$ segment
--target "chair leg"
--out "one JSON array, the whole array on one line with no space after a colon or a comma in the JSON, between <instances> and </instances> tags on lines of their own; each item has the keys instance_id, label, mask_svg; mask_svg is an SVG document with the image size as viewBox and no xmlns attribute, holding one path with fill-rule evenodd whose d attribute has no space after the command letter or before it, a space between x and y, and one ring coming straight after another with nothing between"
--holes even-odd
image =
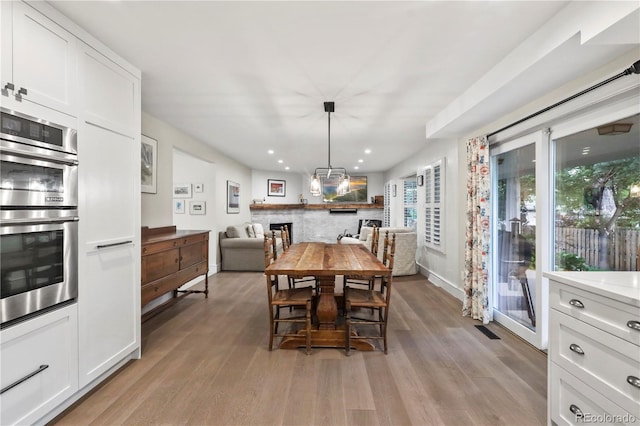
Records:
<instances>
[{"instance_id":1,"label":"chair leg","mask_svg":"<svg viewBox=\"0 0 640 426\"><path fill-rule=\"evenodd\" d=\"M270 330L269 347L269 351L272 351L274 335L274 325L273 313L272 309L274 308L270 308ZM277 325L277 324L275 325L276 327Z\"/></svg>"},{"instance_id":2,"label":"chair leg","mask_svg":"<svg viewBox=\"0 0 640 426\"><path fill-rule=\"evenodd\" d=\"M351 316L350 318L351 305L349 301L345 301L345 317L346 315L345 324L345 347L346 355L350 357L350 351L351 329Z\"/></svg>"},{"instance_id":3,"label":"chair leg","mask_svg":"<svg viewBox=\"0 0 640 426\"><path fill-rule=\"evenodd\" d=\"M311 346L311 302L310 300L306 302L306 354L308 355L310 354Z\"/></svg>"}]
</instances>

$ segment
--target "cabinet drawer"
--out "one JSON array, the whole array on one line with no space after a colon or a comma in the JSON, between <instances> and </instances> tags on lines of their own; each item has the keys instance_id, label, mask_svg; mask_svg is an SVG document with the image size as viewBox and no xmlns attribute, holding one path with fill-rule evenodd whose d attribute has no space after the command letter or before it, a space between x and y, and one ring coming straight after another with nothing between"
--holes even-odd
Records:
<instances>
[{"instance_id":1,"label":"cabinet drawer","mask_svg":"<svg viewBox=\"0 0 640 426\"><path fill-rule=\"evenodd\" d=\"M143 307L152 300L166 293L174 290L189 281L208 272L208 266L206 261L202 262L180 271L174 274L157 280L142 286L141 291L141 303Z\"/></svg>"},{"instance_id":2,"label":"cabinet drawer","mask_svg":"<svg viewBox=\"0 0 640 426\"><path fill-rule=\"evenodd\" d=\"M179 270L180 249L172 249L142 257L142 283L145 284L176 272Z\"/></svg>"},{"instance_id":3,"label":"cabinet drawer","mask_svg":"<svg viewBox=\"0 0 640 426\"><path fill-rule=\"evenodd\" d=\"M551 420L559 426L566 425L595 424L613 424L636 425L640 421L639 412L629 413L553 362L550 362L550 401L551 405L550 412Z\"/></svg>"},{"instance_id":4,"label":"cabinet drawer","mask_svg":"<svg viewBox=\"0 0 640 426\"><path fill-rule=\"evenodd\" d=\"M179 238L178 240L182 246L193 244L197 243L198 242L208 241L208 233L204 233L204 234L195 235Z\"/></svg>"},{"instance_id":5,"label":"cabinet drawer","mask_svg":"<svg viewBox=\"0 0 640 426\"><path fill-rule=\"evenodd\" d=\"M4 391L0 396L0 425L17 424L33 424L73 394L78 388L77 318L77 308L75 304L37 317L3 330L0 335L0 350L2 354L0 362L0 386ZM19 382L13 387L6 389L11 385Z\"/></svg>"},{"instance_id":6,"label":"cabinet drawer","mask_svg":"<svg viewBox=\"0 0 640 426\"><path fill-rule=\"evenodd\" d=\"M201 242L193 244L184 246L180 249L180 269L184 269L190 266L200 262L206 259L206 246L204 242Z\"/></svg>"},{"instance_id":7,"label":"cabinet drawer","mask_svg":"<svg viewBox=\"0 0 640 426\"><path fill-rule=\"evenodd\" d=\"M550 284L550 307L585 322L614 335L640 346L640 322L640 308L630 305L570 286L553 281Z\"/></svg>"},{"instance_id":8,"label":"cabinet drawer","mask_svg":"<svg viewBox=\"0 0 640 426\"><path fill-rule=\"evenodd\" d=\"M176 238L172 240L162 241L161 242L145 244L142 248L142 256L145 256L151 254L160 252L174 248L179 248L179 242Z\"/></svg>"},{"instance_id":9,"label":"cabinet drawer","mask_svg":"<svg viewBox=\"0 0 640 426\"><path fill-rule=\"evenodd\" d=\"M550 347L550 359L580 379L605 395L630 412L640 411L640 388L627 381L640 381L640 347L604 332L594 327L555 310L550 310L550 329L555 331L551 334Z\"/></svg>"}]
</instances>

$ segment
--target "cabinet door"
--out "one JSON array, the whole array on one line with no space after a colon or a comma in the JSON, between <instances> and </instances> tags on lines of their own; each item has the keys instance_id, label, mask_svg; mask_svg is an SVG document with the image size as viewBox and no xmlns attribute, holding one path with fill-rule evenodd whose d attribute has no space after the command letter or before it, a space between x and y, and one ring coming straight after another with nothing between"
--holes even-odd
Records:
<instances>
[{"instance_id":1,"label":"cabinet door","mask_svg":"<svg viewBox=\"0 0 640 426\"><path fill-rule=\"evenodd\" d=\"M79 178L79 229L80 253L79 308L80 384L84 386L128 357L138 355L140 346L140 104L139 81L134 77L120 70L117 65L83 45L84 54L79 71L81 113L78 134ZM122 91L120 85L125 85L129 89ZM126 111L113 111L122 107Z\"/></svg>"},{"instance_id":2,"label":"cabinet door","mask_svg":"<svg viewBox=\"0 0 640 426\"><path fill-rule=\"evenodd\" d=\"M0 386L3 390L13 384L17 384L6 391L0 396L0 425L19 424L32 424L36 422L76 392L78 388L77 306L73 304L50 312L10 327L0 332Z\"/></svg>"},{"instance_id":3,"label":"cabinet door","mask_svg":"<svg viewBox=\"0 0 640 426\"><path fill-rule=\"evenodd\" d=\"M118 65L91 47L81 43L80 60L82 95L83 115L86 122L102 127L127 136L135 137L136 131L139 127L140 116L134 95L139 89L139 80Z\"/></svg>"},{"instance_id":4,"label":"cabinet door","mask_svg":"<svg viewBox=\"0 0 640 426\"><path fill-rule=\"evenodd\" d=\"M132 139L92 125L83 123L79 132L79 210L80 270L79 293L80 361L80 384L84 385L96 378L139 347L140 303L139 194L133 192L139 188L139 150Z\"/></svg>"},{"instance_id":5,"label":"cabinet door","mask_svg":"<svg viewBox=\"0 0 640 426\"><path fill-rule=\"evenodd\" d=\"M180 251L180 269L184 269L190 266L205 260L206 256L206 245L208 241L200 242L182 247Z\"/></svg>"},{"instance_id":6,"label":"cabinet door","mask_svg":"<svg viewBox=\"0 0 640 426\"><path fill-rule=\"evenodd\" d=\"M15 87L14 92L3 93L3 103L7 100L9 106L28 111L28 105L32 103L59 111L73 116L77 116L77 106L75 96L76 68L76 37L31 7L22 2L6 2L12 5L11 51L9 59L4 53L7 31L3 29L2 86L9 82L13 83ZM13 96L22 87L28 92L20 97ZM3 20L8 19L5 15L9 8L4 8L3 13ZM20 103L26 107L20 108Z\"/></svg>"}]
</instances>

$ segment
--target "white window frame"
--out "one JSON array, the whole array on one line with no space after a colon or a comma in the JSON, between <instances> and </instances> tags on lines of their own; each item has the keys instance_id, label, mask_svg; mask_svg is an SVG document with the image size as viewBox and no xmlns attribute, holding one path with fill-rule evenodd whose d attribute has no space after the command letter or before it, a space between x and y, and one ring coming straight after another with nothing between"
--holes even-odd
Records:
<instances>
[{"instance_id":1,"label":"white window frame","mask_svg":"<svg viewBox=\"0 0 640 426\"><path fill-rule=\"evenodd\" d=\"M443 233L445 228L445 219L446 215L445 208L445 166L446 162L444 157L425 166L422 171L424 178L424 184L423 189L425 196L425 202L423 210L424 218L424 242L426 247L445 254L445 242Z\"/></svg>"}]
</instances>

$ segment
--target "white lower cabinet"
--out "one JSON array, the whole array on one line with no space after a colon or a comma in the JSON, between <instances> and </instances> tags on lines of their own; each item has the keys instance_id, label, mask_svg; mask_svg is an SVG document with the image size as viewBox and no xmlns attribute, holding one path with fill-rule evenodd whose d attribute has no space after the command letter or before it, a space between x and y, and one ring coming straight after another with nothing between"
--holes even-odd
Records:
<instances>
[{"instance_id":1,"label":"white lower cabinet","mask_svg":"<svg viewBox=\"0 0 640 426\"><path fill-rule=\"evenodd\" d=\"M592 424L621 424L640 425L640 289L640 272L556 272L544 274L549 278L550 300L548 384L549 422L557 425Z\"/></svg>"},{"instance_id":2,"label":"white lower cabinet","mask_svg":"<svg viewBox=\"0 0 640 426\"><path fill-rule=\"evenodd\" d=\"M72 304L10 327L0 332L0 382L2 390L0 397L0 425L33 424L74 394L78 389L78 351L77 328L77 304Z\"/></svg>"}]
</instances>

